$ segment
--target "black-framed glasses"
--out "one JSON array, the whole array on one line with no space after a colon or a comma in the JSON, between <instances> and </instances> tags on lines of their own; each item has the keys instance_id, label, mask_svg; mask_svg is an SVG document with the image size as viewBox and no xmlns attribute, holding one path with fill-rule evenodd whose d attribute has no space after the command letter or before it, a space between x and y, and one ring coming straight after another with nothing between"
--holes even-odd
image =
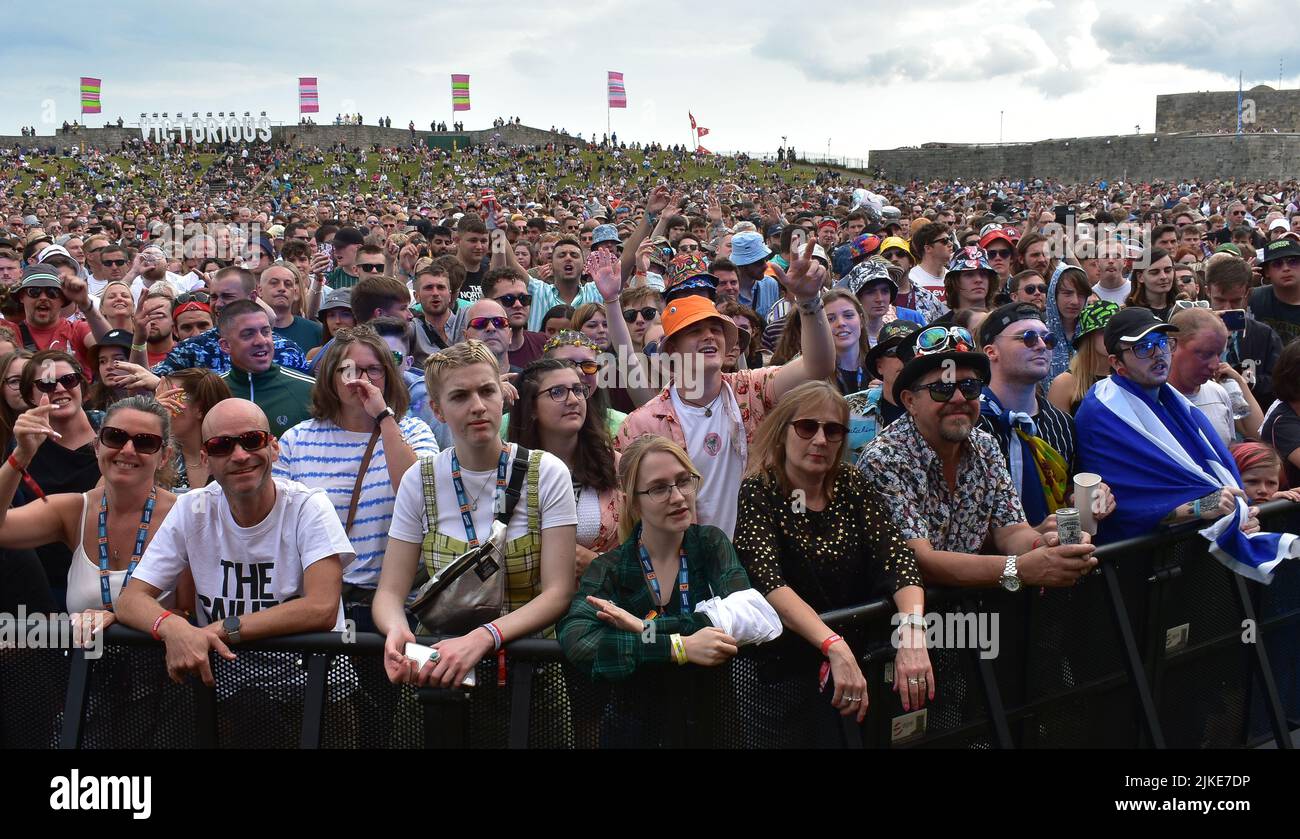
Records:
<instances>
[{"instance_id":1,"label":"black-framed glasses","mask_svg":"<svg viewBox=\"0 0 1300 839\"><path fill-rule=\"evenodd\" d=\"M577 397L581 401L587 399L590 393L590 389L584 384L579 383L574 385L556 385L539 392L539 394L544 393L550 397L554 401L560 403L566 402L570 393Z\"/></svg>"},{"instance_id":2,"label":"black-framed glasses","mask_svg":"<svg viewBox=\"0 0 1300 839\"><path fill-rule=\"evenodd\" d=\"M1135 344L1130 348L1136 357L1140 359L1149 359L1156 355L1174 351L1178 342L1178 338L1161 333L1159 337L1145 340Z\"/></svg>"},{"instance_id":3,"label":"black-framed glasses","mask_svg":"<svg viewBox=\"0 0 1300 839\"><path fill-rule=\"evenodd\" d=\"M509 309L514 307L516 303L524 307L530 306L533 298L531 294L527 293L517 294L504 294L495 298L504 308Z\"/></svg>"},{"instance_id":4,"label":"black-framed glasses","mask_svg":"<svg viewBox=\"0 0 1300 839\"><path fill-rule=\"evenodd\" d=\"M1040 340L1047 349L1052 349L1056 346L1057 338L1055 334L1050 332L1041 332L1031 329L1019 334L1013 334L1002 336L1010 338L1023 343L1026 348L1033 348Z\"/></svg>"},{"instance_id":5,"label":"black-framed glasses","mask_svg":"<svg viewBox=\"0 0 1300 839\"><path fill-rule=\"evenodd\" d=\"M636 322L638 315L647 322L653 322L659 314L659 310L655 307L650 306L637 309L629 309L622 312L625 321L630 324Z\"/></svg>"},{"instance_id":6,"label":"black-framed glasses","mask_svg":"<svg viewBox=\"0 0 1300 839\"><path fill-rule=\"evenodd\" d=\"M508 320L504 317L479 317L468 320L468 327L477 330L484 330L490 325L497 330L505 330L508 325Z\"/></svg>"},{"instance_id":7,"label":"black-framed glasses","mask_svg":"<svg viewBox=\"0 0 1300 839\"><path fill-rule=\"evenodd\" d=\"M107 267L121 267L127 265L127 260L123 259L111 260L105 259L101 260L101 264Z\"/></svg>"},{"instance_id":8,"label":"black-framed glasses","mask_svg":"<svg viewBox=\"0 0 1300 839\"><path fill-rule=\"evenodd\" d=\"M799 437L805 440L810 440L815 437L819 429L823 431L826 441L832 443L842 441L848 432L848 428L839 422L826 422L810 419L798 419L789 423Z\"/></svg>"},{"instance_id":9,"label":"black-framed glasses","mask_svg":"<svg viewBox=\"0 0 1300 839\"><path fill-rule=\"evenodd\" d=\"M671 484L660 484L653 486L646 490L637 492L638 495L645 495L657 503L662 503L668 500L674 487L684 498L694 495L697 490L701 479L699 475L690 474Z\"/></svg>"},{"instance_id":10,"label":"black-framed glasses","mask_svg":"<svg viewBox=\"0 0 1300 839\"><path fill-rule=\"evenodd\" d=\"M261 430L246 431L238 435L224 435L211 437L203 443L203 449L211 457L229 457L237 444L247 452L254 452L266 447L272 438L269 432Z\"/></svg>"},{"instance_id":11,"label":"black-framed glasses","mask_svg":"<svg viewBox=\"0 0 1300 839\"><path fill-rule=\"evenodd\" d=\"M1021 288L1022 292L1033 295L1034 294L1046 294L1048 290L1048 285L1044 284L1029 284L1031 285L1026 285Z\"/></svg>"},{"instance_id":12,"label":"black-framed glasses","mask_svg":"<svg viewBox=\"0 0 1300 839\"><path fill-rule=\"evenodd\" d=\"M132 443L137 453L146 455L158 452L164 446L164 440L160 435L148 433L139 433L133 434L121 429L110 426L103 426L100 431L99 440L106 447L117 450L122 449L128 442Z\"/></svg>"},{"instance_id":13,"label":"black-framed glasses","mask_svg":"<svg viewBox=\"0 0 1300 839\"><path fill-rule=\"evenodd\" d=\"M75 372L70 372L57 377L53 380L36 379L33 384L36 389L46 394L51 394L55 392L60 385L67 391L71 391L74 387L78 387L82 381L81 375Z\"/></svg>"},{"instance_id":14,"label":"black-framed glasses","mask_svg":"<svg viewBox=\"0 0 1300 839\"><path fill-rule=\"evenodd\" d=\"M355 367L355 372L359 375L363 375L373 382L374 381L384 378L386 374L385 368L379 364L362 367Z\"/></svg>"},{"instance_id":15,"label":"black-framed glasses","mask_svg":"<svg viewBox=\"0 0 1300 839\"><path fill-rule=\"evenodd\" d=\"M1014 251L1010 249L987 249L986 254L989 259L1009 259L1013 256Z\"/></svg>"},{"instance_id":16,"label":"black-framed glasses","mask_svg":"<svg viewBox=\"0 0 1300 839\"><path fill-rule=\"evenodd\" d=\"M938 381L912 388L913 391L927 390L934 401L940 403L945 403L951 400L955 392L959 389L965 401L973 401L978 398L983 388L983 382L977 379L968 378L954 382Z\"/></svg>"},{"instance_id":17,"label":"black-framed glasses","mask_svg":"<svg viewBox=\"0 0 1300 839\"><path fill-rule=\"evenodd\" d=\"M49 287L32 287L24 290L25 295L32 299L38 299L42 297L53 300L59 299L63 296L61 289Z\"/></svg>"},{"instance_id":18,"label":"black-framed glasses","mask_svg":"<svg viewBox=\"0 0 1300 839\"><path fill-rule=\"evenodd\" d=\"M367 273L382 273L385 267L383 264L365 263L358 263L357 268L361 271Z\"/></svg>"}]
</instances>

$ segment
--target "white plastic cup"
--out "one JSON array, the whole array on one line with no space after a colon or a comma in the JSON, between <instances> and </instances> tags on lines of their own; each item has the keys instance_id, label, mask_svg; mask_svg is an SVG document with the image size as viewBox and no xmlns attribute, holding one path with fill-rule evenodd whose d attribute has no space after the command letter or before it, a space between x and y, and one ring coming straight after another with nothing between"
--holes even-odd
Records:
<instances>
[{"instance_id":1,"label":"white plastic cup","mask_svg":"<svg viewBox=\"0 0 1300 839\"><path fill-rule=\"evenodd\" d=\"M1093 473L1079 473L1074 478L1075 491L1074 498L1074 505L1079 513L1081 529L1095 537L1097 530L1097 526L1092 508L1092 504L1095 488L1101 483L1102 479L1100 475Z\"/></svg>"}]
</instances>

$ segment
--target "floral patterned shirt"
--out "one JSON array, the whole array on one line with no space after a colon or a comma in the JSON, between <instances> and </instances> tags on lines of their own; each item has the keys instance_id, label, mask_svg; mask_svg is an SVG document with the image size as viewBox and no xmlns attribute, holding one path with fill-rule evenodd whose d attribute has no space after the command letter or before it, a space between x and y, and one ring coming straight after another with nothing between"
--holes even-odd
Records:
<instances>
[{"instance_id":1,"label":"floral patterned shirt","mask_svg":"<svg viewBox=\"0 0 1300 839\"><path fill-rule=\"evenodd\" d=\"M958 466L955 489L950 490L944 476L942 460L920 433L909 414L888 426L866 445L857 464L875 490L880 493L905 539L927 539L936 550L977 554L996 528L1014 525L1026 519L995 437L977 428L972 431Z\"/></svg>"}]
</instances>

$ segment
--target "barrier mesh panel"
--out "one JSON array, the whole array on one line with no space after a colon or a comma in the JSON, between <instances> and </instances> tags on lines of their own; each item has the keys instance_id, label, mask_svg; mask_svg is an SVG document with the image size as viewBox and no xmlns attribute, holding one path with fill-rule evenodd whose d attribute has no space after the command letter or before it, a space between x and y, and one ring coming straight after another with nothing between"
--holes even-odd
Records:
<instances>
[{"instance_id":1,"label":"barrier mesh panel","mask_svg":"<svg viewBox=\"0 0 1300 839\"><path fill-rule=\"evenodd\" d=\"M0 748L44 749L57 747L62 725L64 704L69 675L70 660L66 651L54 649L0 649Z\"/></svg>"},{"instance_id":2,"label":"barrier mesh panel","mask_svg":"<svg viewBox=\"0 0 1300 839\"><path fill-rule=\"evenodd\" d=\"M220 748L254 749L259 748L296 748L300 744L304 694L306 686L305 655L297 652L247 650L240 650L236 661L228 661L216 655L211 657L216 689L217 743Z\"/></svg>"},{"instance_id":3,"label":"barrier mesh panel","mask_svg":"<svg viewBox=\"0 0 1300 839\"><path fill-rule=\"evenodd\" d=\"M194 689L188 685L178 685L167 678L164 649L159 646L108 646L101 658L90 663L90 684L83 735L83 747L99 749L152 748L192 748L197 746L195 722Z\"/></svg>"},{"instance_id":4,"label":"barrier mesh panel","mask_svg":"<svg viewBox=\"0 0 1300 839\"><path fill-rule=\"evenodd\" d=\"M327 699L324 709L321 748L423 748L423 724L421 708L414 687L392 684L384 671L382 653L372 655L336 656L327 674Z\"/></svg>"}]
</instances>

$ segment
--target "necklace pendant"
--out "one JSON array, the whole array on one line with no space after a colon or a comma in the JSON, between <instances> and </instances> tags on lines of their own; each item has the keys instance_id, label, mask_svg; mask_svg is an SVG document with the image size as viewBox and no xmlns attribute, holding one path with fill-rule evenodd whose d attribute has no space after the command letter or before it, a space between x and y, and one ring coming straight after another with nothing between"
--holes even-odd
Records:
<instances>
[{"instance_id":1,"label":"necklace pendant","mask_svg":"<svg viewBox=\"0 0 1300 839\"><path fill-rule=\"evenodd\" d=\"M711 417L712 415L712 411L711 407L706 406L704 410L704 413L706 417Z\"/></svg>"}]
</instances>

